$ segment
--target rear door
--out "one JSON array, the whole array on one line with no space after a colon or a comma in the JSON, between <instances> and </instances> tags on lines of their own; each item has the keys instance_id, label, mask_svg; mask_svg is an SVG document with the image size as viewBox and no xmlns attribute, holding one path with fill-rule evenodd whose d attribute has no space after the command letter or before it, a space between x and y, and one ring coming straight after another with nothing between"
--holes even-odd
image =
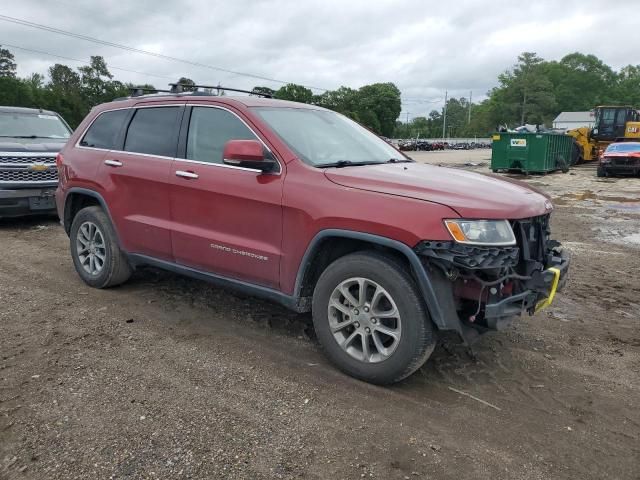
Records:
<instances>
[{"instance_id":1,"label":"rear door","mask_svg":"<svg viewBox=\"0 0 640 480\"><path fill-rule=\"evenodd\" d=\"M110 151L104 158L101 168L101 177L105 190L105 197L118 231L123 247L127 252L141 254L165 260L172 260L169 194L169 175L171 164L176 153L179 123L184 109L184 105L175 104L160 106L143 106L132 109L122 144L120 149Z\"/></svg>"},{"instance_id":2,"label":"rear door","mask_svg":"<svg viewBox=\"0 0 640 480\"><path fill-rule=\"evenodd\" d=\"M257 170L234 167L223 164L222 151L227 140L257 139L266 145L239 114L223 107L209 106L187 106L181 134L180 158L174 160L171 172L171 209L174 228L172 235L174 258L180 264L234 278L272 287L278 287L282 237L282 187L284 173L282 165L276 174L264 174Z\"/></svg>"}]
</instances>

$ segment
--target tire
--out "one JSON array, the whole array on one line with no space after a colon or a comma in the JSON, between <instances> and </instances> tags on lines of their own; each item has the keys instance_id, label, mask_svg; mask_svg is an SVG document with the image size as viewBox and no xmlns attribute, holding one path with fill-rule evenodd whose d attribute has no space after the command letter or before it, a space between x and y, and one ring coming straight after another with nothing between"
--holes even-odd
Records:
<instances>
[{"instance_id":1,"label":"tire","mask_svg":"<svg viewBox=\"0 0 640 480\"><path fill-rule=\"evenodd\" d=\"M314 290L312 307L314 327L319 341L329 360L341 370L354 377L371 383L383 385L397 382L409 376L424 364L435 348L436 333L418 289L406 267L392 257L376 252L369 251L350 254L338 259L328 266L321 275ZM365 286L365 299L373 300L364 305L360 298L361 284ZM342 292L346 290L359 305L355 308ZM364 361L366 348L369 354L368 361ZM345 342L346 347L342 347L338 342ZM383 330L395 335L387 335ZM376 319L376 313L382 317Z\"/></svg>"},{"instance_id":2,"label":"tire","mask_svg":"<svg viewBox=\"0 0 640 480\"><path fill-rule=\"evenodd\" d=\"M596 173L597 177L606 177L608 176L606 171L603 167L599 166L598 165Z\"/></svg>"},{"instance_id":3,"label":"tire","mask_svg":"<svg viewBox=\"0 0 640 480\"><path fill-rule=\"evenodd\" d=\"M106 288L123 283L130 277L132 270L124 253L119 247L116 235L109 218L99 206L91 206L80 210L74 217L70 231L70 251L76 271L86 284L95 288ZM93 251L93 260L90 259ZM82 247L87 247L81 252Z\"/></svg>"}]
</instances>

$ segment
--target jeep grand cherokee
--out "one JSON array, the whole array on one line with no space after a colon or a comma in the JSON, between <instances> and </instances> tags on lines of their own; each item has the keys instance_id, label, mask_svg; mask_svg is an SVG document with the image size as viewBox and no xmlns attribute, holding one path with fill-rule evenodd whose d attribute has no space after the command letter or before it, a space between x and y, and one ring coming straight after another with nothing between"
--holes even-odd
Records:
<instances>
[{"instance_id":1,"label":"jeep grand cherokee","mask_svg":"<svg viewBox=\"0 0 640 480\"><path fill-rule=\"evenodd\" d=\"M58 157L60 177L56 204L69 239L72 259L79 276L91 287L102 288L124 283L138 265L150 265L242 290L280 303L298 312L311 311L317 336L329 359L342 370L360 379L379 384L398 382L419 368L432 353L438 331L454 331L468 344L485 331L504 328L517 314L534 312L548 304L565 281L569 262L558 242L550 239L549 218L553 207L546 196L520 183L486 175L416 163L366 129L338 113L310 105L255 97L207 96L191 94L168 94L134 97L97 106L80 125Z\"/></svg>"}]
</instances>

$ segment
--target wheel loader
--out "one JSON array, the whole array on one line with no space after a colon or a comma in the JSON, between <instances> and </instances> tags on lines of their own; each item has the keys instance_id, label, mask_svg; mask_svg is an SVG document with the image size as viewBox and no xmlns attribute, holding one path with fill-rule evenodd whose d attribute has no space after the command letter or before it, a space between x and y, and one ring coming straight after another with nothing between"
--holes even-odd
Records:
<instances>
[{"instance_id":1,"label":"wheel loader","mask_svg":"<svg viewBox=\"0 0 640 480\"><path fill-rule=\"evenodd\" d=\"M610 143L624 141L640 141L640 111L630 106L599 106L594 109L595 123L593 128L583 127L567 131L567 135L573 137L576 143L577 151L577 162L597 160L599 155Z\"/></svg>"}]
</instances>

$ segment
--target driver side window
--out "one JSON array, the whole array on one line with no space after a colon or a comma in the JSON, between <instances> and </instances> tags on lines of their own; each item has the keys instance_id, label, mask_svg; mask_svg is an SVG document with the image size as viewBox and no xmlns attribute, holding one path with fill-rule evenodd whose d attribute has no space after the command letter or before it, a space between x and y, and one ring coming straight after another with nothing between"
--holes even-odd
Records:
<instances>
[{"instance_id":1,"label":"driver side window","mask_svg":"<svg viewBox=\"0 0 640 480\"><path fill-rule=\"evenodd\" d=\"M191 114L187 138L186 159L210 163L223 164L223 151L225 143L230 140L253 140L258 139L249 128L238 118L228 111L219 108L201 107L195 106Z\"/></svg>"}]
</instances>

